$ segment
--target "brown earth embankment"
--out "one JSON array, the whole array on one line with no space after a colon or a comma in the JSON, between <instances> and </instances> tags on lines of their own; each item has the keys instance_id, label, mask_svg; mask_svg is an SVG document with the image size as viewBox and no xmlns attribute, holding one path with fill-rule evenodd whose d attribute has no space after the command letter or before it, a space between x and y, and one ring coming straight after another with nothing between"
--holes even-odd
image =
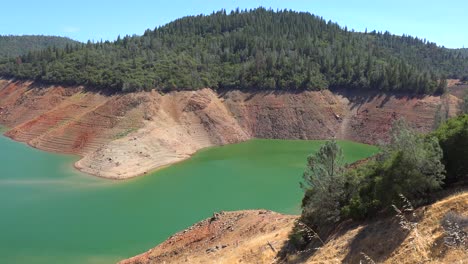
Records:
<instances>
[{"instance_id":1,"label":"brown earth embankment","mask_svg":"<svg viewBox=\"0 0 468 264\"><path fill-rule=\"evenodd\" d=\"M445 242L447 236L440 222L448 212L456 213L466 218L468 210L468 192L464 192L445 198L431 205L414 210L414 218L410 213L406 216L414 227L410 230L402 228L401 220L395 216L359 223L348 222L341 224L329 238L316 250L309 248L301 252L290 253L286 256L280 253L287 245L291 231L298 216L284 215L270 211L258 210L227 212L221 212L174 235L150 250L137 256L121 261L120 264L191 263L292 263L409 263L465 263L468 259L468 252L465 245L457 247Z\"/></svg>"},{"instance_id":2,"label":"brown earth embankment","mask_svg":"<svg viewBox=\"0 0 468 264\"><path fill-rule=\"evenodd\" d=\"M74 165L81 171L106 178L123 179L144 174L152 170L187 158L201 148L240 142L253 138L298 139L326 139L330 138L347 139L371 144L387 137L387 133L393 121L402 117L406 119L419 131L426 132L433 128L436 111L443 111L451 116L456 113L460 99L452 95L415 97L402 94L382 94L365 92L315 91L291 92L259 91L240 91L236 90L217 92L210 89L203 89L196 91L179 91L162 94L155 91L124 94L105 94L78 87L44 86L31 82L0 80L0 124L12 128L5 135L43 150L60 153L78 154L83 158Z\"/></svg>"}]
</instances>

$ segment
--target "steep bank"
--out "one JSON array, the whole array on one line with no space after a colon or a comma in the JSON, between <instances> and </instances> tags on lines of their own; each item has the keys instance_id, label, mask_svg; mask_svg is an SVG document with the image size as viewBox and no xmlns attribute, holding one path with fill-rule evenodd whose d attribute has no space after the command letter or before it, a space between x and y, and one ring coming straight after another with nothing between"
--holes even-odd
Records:
<instances>
[{"instance_id":1,"label":"steep bank","mask_svg":"<svg viewBox=\"0 0 468 264\"><path fill-rule=\"evenodd\" d=\"M464 263L468 258L468 252L462 247L450 247L444 244L444 232L440 223L445 214L450 211L467 216L468 206L468 193L464 192L444 199L434 204L420 208L416 210L417 220L410 220L417 224L416 228L410 231L403 230L400 225L397 217L376 220L361 224L349 223L341 225L327 241L314 253L307 251L281 259L277 254L286 243L297 216L283 215L269 211L253 211L223 212L196 224L189 228L172 236L156 247L142 254L120 262L121 264L186 263L217 263L374 263L370 259L377 263Z\"/></svg>"},{"instance_id":2,"label":"steep bank","mask_svg":"<svg viewBox=\"0 0 468 264\"><path fill-rule=\"evenodd\" d=\"M435 114L441 108L450 115L455 114L460 99L450 94L443 97L428 96L419 98L400 95L321 91L288 92L254 91L247 92L235 90L218 93L210 89L174 92L163 94L154 91L124 94L105 94L86 90L82 87L41 86L35 83L0 80L0 123L11 128L5 135L40 149L61 153L77 154L84 157L75 164L78 169L91 174L107 178L122 179L144 174L150 170L185 159L201 148L239 142L254 138L307 139L324 139L334 137L372 144L385 137L393 120L404 117L419 131L426 132L433 128Z\"/></svg>"}]
</instances>

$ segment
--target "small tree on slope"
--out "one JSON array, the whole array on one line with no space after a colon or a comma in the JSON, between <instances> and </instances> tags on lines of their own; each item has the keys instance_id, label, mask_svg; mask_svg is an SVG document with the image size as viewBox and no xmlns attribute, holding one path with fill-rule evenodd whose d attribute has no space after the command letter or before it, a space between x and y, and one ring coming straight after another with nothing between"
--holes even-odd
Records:
<instances>
[{"instance_id":1,"label":"small tree on slope","mask_svg":"<svg viewBox=\"0 0 468 264\"><path fill-rule=\"evenodd\" d=\"M303 175L304 182L300 184L305 193L302 203L303 212L301 217L303 222L312 227L323 227L340 221L340 212L343 198L345 195L345 165L342 151L335 140L328 142L320 148L318 152L308 157L307 162L307 166Z\"/></svg>"}]
</instances>

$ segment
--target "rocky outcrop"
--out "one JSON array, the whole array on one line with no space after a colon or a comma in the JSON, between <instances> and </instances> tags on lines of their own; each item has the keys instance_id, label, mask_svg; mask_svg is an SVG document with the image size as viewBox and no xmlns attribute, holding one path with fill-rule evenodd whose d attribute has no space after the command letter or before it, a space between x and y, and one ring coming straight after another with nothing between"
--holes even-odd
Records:
<instances>
[{"instance_id":1,"label":"rocky outcrop","mask_svg":"<svg viewBox=\"0 0 468 264\"><path fill-rule=\"evenodd\" d=\"M348 139L371 144L385 138L393 120L404 117L419 131L426 132L432 129L436 112L441 111L453 115L457 110L459 98L449 94L443 97L427 96L418 98L405 95L400 95L321 91L286 92L270 91L240 91L236 90L217 92L210 89L203 89L196 91L181 91L162 94L155 91L124 94L105 94L87 90L81 87L42 86L37 83L0 80L0 123L10 128L5 135L43 150L61 153L77 154L84 157L74 165L79 169L90 174L108 178L122 179L144 174L153 169L185 159L201 148L239 142L254 138L301 139L322 139L333 138Z\"/></svg>"}]
</instances>

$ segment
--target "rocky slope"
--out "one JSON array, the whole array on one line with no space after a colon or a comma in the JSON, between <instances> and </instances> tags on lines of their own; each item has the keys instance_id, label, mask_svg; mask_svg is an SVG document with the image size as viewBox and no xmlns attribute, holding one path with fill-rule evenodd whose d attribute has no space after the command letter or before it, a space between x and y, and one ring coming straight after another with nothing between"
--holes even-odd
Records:
<instances>
[{"instance_id":1,"label":"rocky slope","mask_svg":"<svg viewBox=\"0 0 468 264\"><path fill-rule=\"evenodd\" d=\"M428 96L419 98L397 95L322 91L286 92L260 91L235 91L216 92L209 89L175 92L164 94L156 92L144 92L124 94L108 94L87 90L81 87L42 86L32 82L0 80L0 124L8 127L7 136L43 150L61 153L77 154L84 157L74 165L79 169L90 174L108 178L122 179L144 174L153 169L185 159L201 148L239 142L254 138L307 139L324 139L334 137L368 143L374 143L385 136L393 120L404 117L417 129L423 133L433 128L435 114L438 109L451 115L455 114L460 99L450 94L443 97Z\"/></svg>"},{"instance_id":2,"label":"rocky slope","mask_svg":"<svg viewBox=\"0 0 468 264\"><path fill-rule=\"evenodd\" d=\"M287 242L289 233L297 217L279 214L269 211L252 211L222 212L187 229L174 235L156 247L142 254L120 262L121 264L184 263L424 263L465 263L468 259L468 252L464 246L455 247L449 246L444 242L445 233L440 223L442 218L450 211L468 217L468 191L444 199L434 204L415 210L415 217L406 216L410 222L415 224L411 230L406 230L401 227L400 220L396 217L380 219L365 223L343 223L324 243L317 251L307 250L301 253L291 254L286 257L281 257L279 253Z\"/></svg>"},{"instance_id":3,"label":"rocky slope","mask_svg":"<svg viewBox=\"0 0 468 264\"><path fill-rule=\"evenodd\" d=\"M212 217L202 221L185 230L174 235L161 244L145 253L121 262L121 264L140 263L241 263L270 263L285 242L297 216L289 216L265 210L250 210L246 211L225 212L215 213Z\"/></svg>"}]
</instances>

